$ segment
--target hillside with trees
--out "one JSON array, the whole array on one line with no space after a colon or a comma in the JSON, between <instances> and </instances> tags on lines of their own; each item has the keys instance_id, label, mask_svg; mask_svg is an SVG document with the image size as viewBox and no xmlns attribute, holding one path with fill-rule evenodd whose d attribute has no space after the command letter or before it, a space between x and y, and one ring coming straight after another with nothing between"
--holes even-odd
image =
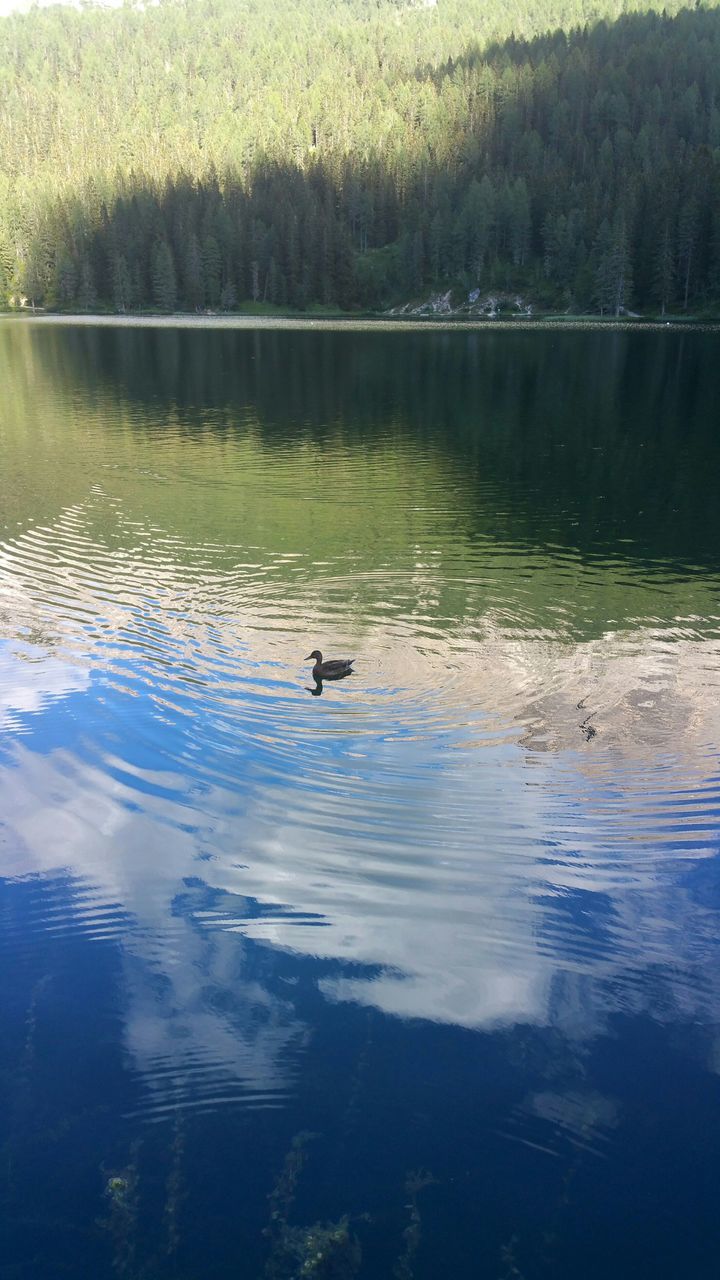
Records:
<instances>
[{"instance_id":1,"label":"hillside with trees","mask_svg":"<svg viewBox=\"0 0 720 1280\"><path fill-rule=\"evenodd\" d=\"M526 4L457 0L410 4L387 0L166 0L156 7L109 10L56 8L0 19L0 297L69 310L228 309L250 302L302 309L317 303L345 308L380 308L442 288L518 291L549 307L614 315L632 306L659 314L720 309L720 9L666 5L662 14L600 0L531 0Z\"/></svg>"}]
</instances>

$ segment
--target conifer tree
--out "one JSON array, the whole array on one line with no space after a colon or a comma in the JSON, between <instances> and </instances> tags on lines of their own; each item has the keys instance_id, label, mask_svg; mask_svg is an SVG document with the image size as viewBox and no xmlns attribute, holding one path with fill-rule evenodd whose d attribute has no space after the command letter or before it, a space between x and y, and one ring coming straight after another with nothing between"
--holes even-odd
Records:
<instances>
[{"instance_id":1,"label":"conifer tree","mask_svg":"<svg viewBox=\"0 0 720 1280\"><path fill-rule=\"evenodd\" d=\"M125 256L121 253L116 253L113 257L111 263L112 285L112 300L114 309L118 312L123 313L131 306L131 288L130 277Z\"/></svg>"},{"instance_id":2,"label":"conifer tree","mask_svg":"<svg viewBox=\"0 0 720 1280\"><path fill-rule=\"evenodd\" d=\"M96 308L98 299L92 263L89 256L85 254L81 259L77 300L78 309L83 312L91 312Z\"/></svg>"},{"instance_id":3,"label":"conifer tree","mask_svg":"<svg viewBox=\"0 0 720 1280\"><path fill-rule=\"evenodd\" d=\"M663 223L655 258L655 277L654 281L656 297L661 306L661 316L665 316L666 310L672 299L675 279L675 250L670 220L667 216Z\"/></svg>"},{"instance_id":4,"label":"conifer tree","mask_svg":"<svg viewBox=\"0 0 720 1280\"><path fill-rule=\"evenodd\" d=\"M174 311L177 301L177 291L175 270L171 251L168 242L164 238L156 241L152 253L152 279L153 301L160 310L167 311Z\"/></svg>"}]
</instances>

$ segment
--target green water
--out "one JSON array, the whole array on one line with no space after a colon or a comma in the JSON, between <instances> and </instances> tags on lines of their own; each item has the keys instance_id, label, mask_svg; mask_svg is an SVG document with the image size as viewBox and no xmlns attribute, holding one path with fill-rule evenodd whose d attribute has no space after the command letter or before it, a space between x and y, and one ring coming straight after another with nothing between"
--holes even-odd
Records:
<instances>
[{"instance_id":1,"label":"green water","mask_svg":"<svg viewBox=\"0 0 720 1280\"><path fill-rule=\"evenodd\" d=\"M718 1257L720 688L720 364L714 331L310 330L61 326L0 322L0 948L3 966L0 1125L1 1274L31 1280L93 1274L177 1279L318 1275L384 1277L712 1277ZM317 689L304 656L317 646L328 656L357 656L355 675Z\"/></svg>"}]
</instances>

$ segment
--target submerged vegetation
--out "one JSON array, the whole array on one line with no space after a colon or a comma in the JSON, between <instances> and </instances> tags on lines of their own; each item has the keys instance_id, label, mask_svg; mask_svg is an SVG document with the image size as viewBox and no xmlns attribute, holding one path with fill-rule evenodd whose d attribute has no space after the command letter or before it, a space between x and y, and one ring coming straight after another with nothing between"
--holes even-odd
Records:
<instances>
[{"instance_id":1,"label":"submerged vegetation","mask_svg":"<svg viewBox=\"0 0 720 1280\"><path fill-rule=\"evenodd\" d=\"M336 1223L318 1223L308 1228L289 1227L286 1223L274 1244L271 1258L265 1275L273 1280L294 1280L309 1277L319 1280L351 1280L358 1272L361 1260L361 1249L356 1237L350 1233L348 1217L344 1217Z\"/></svg>"},{"instance_id":2,"label":"submerged vegetation","mask_svg":"<svg viewBox=\"0 0 720 1280\"><path fill-rule=\"evenodd\" d=\"M660 313L715 307L720 297L720 11L663 4L663 13L630 13L641 5L589 0L511 7L455 0L424 3L278 0L271 8L261 0L166 0L157 7L75 11L58 7L0 20L0 296L17 304L85 310L284 308L378 308L450 287L462 291L517 290L538 305L619 314L636 305Z\"/></svg>"},{"instance_id":3,"label":"submerged vegetation","mask_svg":"<svg viewBox=\"0 0 720 1280\"><path fill-rule=\"evenodd\" d=\"M301 1277L312 1277L318 1280L352 1280L359 1270L362 1254L358 1240L350 1231L349 1217L345 1214L338 1222L316 1223L309 1227L291 1225L289 1217L296 1195L298 1183L306 1163L308 1145L316 1135L304 1131L295 1135L274 1188L269 1197L270 1221L264 1233L270 1242L270 1251L265 1270L266 1280L297 1280Z\"/></svg>"},{"instance_id":4,"label":"submerged vegetation","mask_svg":"<svg viewBox=\"0 0 720 1280\"><path fill-rule=\"evenodd\" d=\"M422 1225L422 1220L418 1200L421 1192L436 1181L431 1174L424 1170L416 1170L409 1174L405 1186L408 1202L409 1222L403 1234L404 1249L393 1271L394 1280L413 1280L413 1262L420 1244Z\"/></svg>"},{"instance_id":5,"label":"submerged vegetation","mask_svg":"<svg viewBox=\"0 0 720 1280\"><path fill-rule=\"evenodd\" d=\"M107 1177L104 1194L107 1214L97 1224L108 1232L112 1242L112 1264L115 1274L128 1280L134 1280L138 1273L137 1252L137 1241L139 1198L138 1147L135 1143L130 1164L120 1172L116 1172Z\"/></svg>"}]
</instances>

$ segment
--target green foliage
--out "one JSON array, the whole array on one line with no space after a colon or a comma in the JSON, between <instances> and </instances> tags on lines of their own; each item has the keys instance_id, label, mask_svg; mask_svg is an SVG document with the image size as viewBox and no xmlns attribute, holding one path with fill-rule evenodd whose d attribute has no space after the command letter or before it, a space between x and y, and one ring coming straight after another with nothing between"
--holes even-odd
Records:
<instances>
[{"instance_id":1,"label":"green foliage","mask_svg":"<svg viewBox=\"0 0 720 1280\"><path fill-rule=\"evenodd\" d=\"M128 1280L135 1280L137 1257L138 1180L137 1161L138 1150L136 1144L133 1149L131 1162L125 1169L108 1177L105 1186L105 1216L98 1224L108 1232L112 1243L112 1263L115 1274Z\"/></svg>"},{"instance_id":2,"label":"green foliage","mask_svg":"<svg viewBox=\"0 0 720 1280\"><path fill-rule=\"evenodd\" d=\"M654 309L705 307L720 298L720 12L712 6L686 9L676 0L649 14L641 0L531 0L525 5L452 0L433 6L352 0L248 0L165 0L157 7L45 9L0 20L0 286L5 297L18 290L33 303L88 310L100 303L121 312L138 307L228 310L243 306L372 308L443 286L534 292L572 309L588 305L615 316L634 301Z\"/></svg>"},{"instance_id":3,"label":"green foliage","mask_svg":"<svg viewBox=\"0 0 720 1280\"><path fill-rule=\"evenodd\" d=\"M308 1228L292 1227L285 1224L274 1246L266 1273L273 1280L305 1280L351 1280L359 1271L362 1255L358 1240L350 1231L348 1218L344 1217L338 1221L330 1223L317 1223Z\"/></svg>"},{"instance_id":4,"label":"green foliage","mask_svg":"<svg viewBox=\"0 0 720 1280\"><path fill-rule=\"evenodd\" d=\"M270 1242L270 1251L265 1270L267 1280L299 1280L300 1276L322 1280L351 1280L358 1272L361 1261L361 1250L357 1238L351 1234L347 1215L336 1222L315 1224L309 1227L293 1226L288 1220L296 1195L297 1187L307 1159L307 1147L314 1135L302 1131L294 1137L275 1186L269 1197L270 1221L265 1233Z\"/></svg>"},{"instance_id":5,"label":"green foliage","mask_svg":"<svg viewBox=\"0 0 720 1280\"><path fill-rule=\"evenodd\" d=\"M82 256L80 270L80 280L78 289L77 300L78 310L87 312L92 311L97 303L97 298L92 261L88 256Z\"/></svg>"},{"instance_id":6,"label":"green foliage","mask_svg":"<svg viewBox=\"0 0 720 1280\"><path fill-rule=\"evenodd\" d=\"M131 304L132 294L130 276L125 255L121 253L112 254L110 262L112 287L112 300L114 309L119 312L125 312Z\"/></svg>"},{"instance_id":7,"label":"green foliage","mask_svg":"<svg viewBox=\"0 0 720 1280\"><path fill-rule=\"evenodd\" d=\"M297 1185L307 1159L306 1148L316 1135L308 1131L302 1131L294 1136L289 1150L286 1155L281 1172L269 1197L271 1230L275 1224L286 1222L296 1195Z\"/></svg>"},{"instance_id":8,"label":"green foliage","mask_svg":"<svg viewBox=\"0 0 720 1280\"><path fill-rule=\"evenodd\" d=\"M421 1192L437 1181L428 1171L420 1169L410 1173L407 1178L405 1188L408 1203L409 1221L403 1233L403 1250L393 1270L394 1280L413 1280L413 1263L420 1244L422 1229L422 1220L418 1200Z\"/></svg>"},{"instance_id":9,"label":"green foliage","mask_svg":"<svg viewBox=\"0 0 720 1280\"><path fill-rule=\"evenodd\" d=\"M171 311L175 308L177 300L177 291L175 270L172 252L168 243L165 239L158 239L153 247L152 254L152 298L157 307L165 311Z\"/></svg>"}]
</instances>

